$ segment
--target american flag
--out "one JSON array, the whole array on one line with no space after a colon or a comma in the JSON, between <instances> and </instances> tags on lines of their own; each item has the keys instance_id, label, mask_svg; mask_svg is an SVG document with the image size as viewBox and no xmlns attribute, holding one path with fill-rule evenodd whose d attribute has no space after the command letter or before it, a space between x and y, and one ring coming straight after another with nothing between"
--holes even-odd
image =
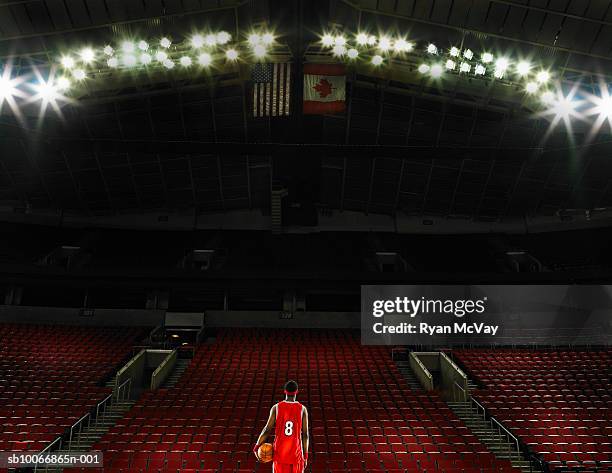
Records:
<instances>
[{"instance_id":1,"label":"american flag","mask_svg":"<svg viewBox=\"0 0 612 473\"><path fill-rule=\"evenodd\" d=\"M285 116L289 115L291 76L291 63L258 63L253 66L252 73L253 99L253 117Z\"/></svg>"}]
</instances>

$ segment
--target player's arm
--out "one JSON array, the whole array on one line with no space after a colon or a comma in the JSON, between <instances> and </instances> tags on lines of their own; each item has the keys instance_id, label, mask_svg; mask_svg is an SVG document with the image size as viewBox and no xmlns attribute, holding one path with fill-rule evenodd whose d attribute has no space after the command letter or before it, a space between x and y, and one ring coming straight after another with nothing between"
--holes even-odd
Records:
<instances>
[{"instance_id":1,"label":"player's arm","mask_svg":"<svg viewBox=\"0 0 612 473\"><path fill-rule=\"evenodd\" d=\"M259 461L258 452L259 446L265 442L270 433L274 430L276 418L276 404L271 408L268 420L265 426L259 436L253 451Z\"/></svg>"},{"instance_id":2,"label":"player's arm","mask_svg":"<svg viewBox=\"0 0 612 473\"><path fill-rule=\"evenodd\" d=\"M303 407L302 414L302 428L301 437L302 441L303 455L305 462L305 467L308 461L309 437L308 412L306 408L307 407Z\"/></svg>"}]
</instances>

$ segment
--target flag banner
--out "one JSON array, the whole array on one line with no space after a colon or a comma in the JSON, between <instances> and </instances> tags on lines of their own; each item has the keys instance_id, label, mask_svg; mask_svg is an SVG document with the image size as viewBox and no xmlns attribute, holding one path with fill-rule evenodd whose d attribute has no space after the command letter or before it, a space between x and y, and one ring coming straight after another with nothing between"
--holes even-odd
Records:
<instances>
[{"instance_id":1,"label":"flag banner","mask_svg":"<svg viewBox=\"0 0 612 473\"><path fill-rule=\"evenodd\" d=\"M253 92L252 99L254 117L273 117L288 116L290 111L291 63L258 63L253 66L251 79Z\"/></svg>"},{"instance_id":2,"label":"flag banner","mask_svg":"<svg viewBox=\"0 0 612 473\"><path fill-rule=\"evenodd\" d=\"M346 74L344 65L330 64L306 64L304 67L304 81L303 114L316 114L337 113L345 111L346 87Z\"/></svg>"}]
</instances>

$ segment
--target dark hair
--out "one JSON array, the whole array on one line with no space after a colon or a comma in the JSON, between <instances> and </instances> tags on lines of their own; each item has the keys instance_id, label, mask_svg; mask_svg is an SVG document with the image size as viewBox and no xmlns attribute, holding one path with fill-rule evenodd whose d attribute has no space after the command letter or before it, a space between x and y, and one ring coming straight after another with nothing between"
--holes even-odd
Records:
<instances>
[{"instance_id":1,"label":"dark hair","mask_svg":"<svg viewBox=\"0 0 612 473\"><path fill-rule=\"evenodd\" d=\"M298 384L296 381L290 380L288 380L284 387L285 391L289 392L290 393L295 393L298 389Z\"/></svg>"}]
</instances>

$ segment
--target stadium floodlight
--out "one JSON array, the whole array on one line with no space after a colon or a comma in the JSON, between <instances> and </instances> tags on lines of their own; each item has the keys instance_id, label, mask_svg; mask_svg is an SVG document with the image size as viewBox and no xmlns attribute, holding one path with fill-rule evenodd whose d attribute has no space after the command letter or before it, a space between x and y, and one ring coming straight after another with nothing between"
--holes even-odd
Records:
<instances>
[{"instance_id":1,"label":"stadium floodlight","mask_svg":"<svg viewBox=\"0 0 612 473\"><path fill-rule=\"evenodd\" d=\"M525 89L527 93L532 94L536 93L538 89L539 86L537 82L532 82L534 81L527 83Z\"/></svg>"},{"instance_id":2,"label":"stadium floodlight","mask_svg":"<svg viewBox=\"0 0 612 473\"><path fill-rule=\"evenodd\" d=\"M262 43L262 37L260 34L256 33L252 33L248 36L247 40L250 46L253 47L258 44Z\"/></svg>"},{"instance_id":3,"label":"stadium floodlight","mask_svg":"<svg viewBox=\"0 0 612 473\"><path fill-rule=\"evenodd\" d=\"M374 55L371 60L371 63L375 66L379 66L383 64L383 57L379 55Z\"/></svg>"},{"instance_id":4,"label":"stadium floodlight","mask_svg":"<svg viewBox=\"0 0 612 473\"><path fill-rule=\"evenodd\" d=\"M66 69L70 69L74 67L75 66L75 62L73 58L70 56L63 56L61 59L61 63L64 68Z\"/></svg>"},{"instance_id":5,"label":"stadium floodlight","mask_svg":"<svg viewBox=\"0 0 612 473\"><path fill-rule=\"evenodd\" d=\"M122 51L125 53L133 53L135 49L134 43L131 41L124 41L121 46L122 46Z\"/></svg>"},{"instance_id":6,"label":"stadium floodlight","mask_svg":"<svg viewBox=\"0 0 612 473\"><path fill-rule=\"evenodd\" d=\"M345 46L343 45L335 45L332 49L333 56L340 57L346 54L347 50Z\"/></svg>"},{"instance_id":7,"label":"stadium floodlight","mask_svg":"<svg viewBox=\"0 0 612 473\"><path fill-rule=\"evenodd\" d=\"M470 49L466 49L463 54L464 58L468 60L472 60L474 56L474 54L472 50Z\"/></svg>"},{"instance_id":8,"label":"stadium floodlight","mask_svg":"<svg viewBox=\"0 0 612 473\"><path fill-rule=\"evenodd\" d=\"M179 60L180 64L184 67L188 67L192 65L192 59L188 56L182 56Z\"/></svg>"},{"instance_id":9,"label":"stadium floodlight","mask_svg":"<svg viewBox=\"0 0 612 473\"><path fill-rule=\"evenodd\" d=\"M205 42L205 41L204 37L200 34L196 34L192 36L191 40L191 44L193 48L198 49L202 48L204 46Z\"/></svg>"},{"instance_id":10,"label":"stadium floodlight","mask_svg":"<svg viewBox=\"0 0 612 473\"><path fill-rule=\"evenodd\" d=\"M381 51L385 52L391 49L393 45L392 41L389 37L385 36L380 36L378 40L378 49Z\"/></svg>"},{"instance_id":11,"label":"stadium floodlight","mask_svg":"<svg viewBox=\"0 0 612 473\"><path fill-rule=\"evenodd\" d=\"M137 57L132 54L127 54L123 56L123 65L126 67L134 67L137 63Z\"/></svg>"},{"instance_id":12,"label":"stadium floodlight","mask_svg":"<svg viewBox=\"0 0 612 473\"><path fill-rule=\"evenodd\" d=\"M456 67L456 62L450 59L446 61L445 66L447 70L454 70Z\"/></svg>"},{"instance_id":13,"label":"stadium floodlight","mask_svg":"<svg viewBox=\"0 0 612 473\"><path fill-rule=\"evenodd\" d=\"M212 56L208 53L203 53L198 56L198 64L202 66L207 67L211 65L212 61Z\"/></svg>"},{"instance_id":14,"label":"stadium floodlight","mask_svg":"<svg viewBox=\"0 0 612 473\"><path fill-rule=\"evenodd\" d=\"M374 35L370 35L368 38L367 44L370 46L374 46L377 42L377 37Z\"/></svg>"},{"instance_id":15,"label":"stadium floodlight","mask_svg":"<svg viewBox=\"0 0 612 473\"><path fill-rule=\"evenodd\" d=\"M141 63L145 65L149 65L152 61L153 58L152 57L149 53L143 53L142 55L141 53L140 59Z\"/></svg>"},{"instance_id":16,"label":"stadium floodlight","mask_svg":"<svg viewBox=\"0 0 612 473\"><path fill-rule=\"evenodd\" d=\"M81 58L84 63L88 64L94 61L95 57L95 54L93 49L89 47L86 47L81 50L79 54Z\"/></svg>"},{"instance_id":17,"label":"stadium floodlight","mask_svg":"<svg viewBox=\"0 0 612 473\"><path fill-rule=\"evenodd\" d=\"M86 74L84 70L82 69L75 69L73 72L73 76L75 80L81 81L85 79L86 78Z\"/></svg>"},{"instance_id":18,"label":"stadium floodlight","mask_svg":"<svg viewBox=\"0 0 612 473\"><path fill-rule=\"evenodd\" d=\"M594 107L593 112L599 114L600 117L606 119L612 123L612 96L608 95L608 96L597 100L596 106Z\"/></svg>"},{"instance_id":19,"label":"stadium floodlight","mask_svg":"<svg viewBox=\"0 0 612 473\"><path fill-rule=\"evenodd\" d=\"M430 73L433 78L439 78L442 76L443 72L444 69L443 69L442 65L438 64L434 64L431 68Z\"/></svg>"},{"instance_id":20,"label":"stadium floodlight","mask_svg":"<svg viewBox=\"0 0 612 473\"><path fill-rule=\"evenodd\" d=\"M334 37L334 44L338 46L338 45L343 46L346 44L346 38L342 35L338 35Z\"/></svg>"},{"instance_id":21,"label":"stadium floodlight","mask_svg":"<svg viewBox=\"0 0 612 473\"><path fill-rule=\"evenodd\" d=\"M412 51L414 47L412 43L408 41L403 38L398 38L394 43L394 50L399 53L408 52Z\"/></svg>"},{"instance_id":22,"label":"stadium floodlight","mask_svg":"<svg viewBox=\"0 0 612 473\"><path fill-rule=\"evenodd\" d=\"M525 76L530 73L531 68L531 64L527 61L521 61L517 64L516 69L516 71L519 76Z\"/></svg>"},{"instance_id":23,"label":"stadium floodlight","mask_svg":"<svg viewBox=\"0 0 612 473\"><path fill-rule=\"evenodd\" d=\"M104 54L108 56L112 56L114 53L114 49L112 46L108 45L106 45L103 50Z\"/></svg>"},{"instance_id":24,"label":"stadium floodlight","mask_svg":"<svg viewBox=\"0 0 612 473\"><path fill-rule=\"evenodd\" d=\"M470 64L466 62L462 62L460 65L459 70L461 73L469 73L471 69L471 65Z\"/></svg>"},{"instance_id":25,"label":"stadium floodlight","mask_svg":"<svg viewBox=\"0 0 612 473\"><path fill-rule=\"evenodd\" d=\"M459 48L453 46L453 47L450 48L450 55L453 57L457 57L460 55L460 51Z\"/></svg>"},{"instance_id":26,"label":"stadium floodlight","mask_svg":"<svg viewBox=\"0 0 612 473\"><path fill-rule=\"evenodd\" d=\"M419 73L423 74L427 74L430 70L430 66L427 64L420 64L417 69Z\"/></svg>"},{"instance_id":27,"label":"stadium floodlight","mask_svg":"<svg viewBox=\"0 0 612 473\"><path fill-rule=\"evenodd\" d=\"M501 57L497 59L495 63L495 67L497 70L504 71L508 69L510 63L508 59L504 57Z\"/></svg>"},{"instance_id":28,"label":"stadium floodlight","mask_svg":"<svg viewBox=\"0 0 612 473\"><path fill-rule=\"evenodd\" d=\"M228 49L225 54L227 59L230 61L235 61L238 59L239 55L237 50L232 48L230 49Z\"/></svg>"},{"instance_id":29,"label":"stadium floodlight","mask_svg":"<svg viewBox=\"0 0 612 473\"><path fill-rule=\"evenodd\" d=\"M171 44L172 44L170 39L166 37L162 37L160 41L160 46L166 49L170 48Z\"/></svg>"},{"instance_id":30,"label":"stadium floodlight","mask_svg":"<svg viewBox=\"0 0 612 473\"><path fill-rule=\"evenodd\" d=\"M16 94L16 90L14 86L13 81L4 75L0 75L0 106L4 100L12 98Z\"/></svg>"},{"instance_id":31,"label":"stadium floodlight","mask_svg":"<svg viewBox=\"0 0 612 473\"><path fill-rule=\"evenodd\" d=\"M268 46L274 43L275 39L274 35L268 31L261 36L261 41L263 45Z\"/></svg>"},{"instance_id":32,"label":"stadium floodlight","mask_svg":"<svg viewBox=\"0 0 612 473\"><path fill-rule=\"evenodd\" d=\"M550 74L548 71L545 70L539 71L536 76L537 83L538 82L542 84L548 82L550 79Z\"/></svg>"},{"instance_id":33,"label":"stadium floodlight","mask_svg":"<svg viewBox=\"0 0 612 473\"><path fill-rule=\"evenodd\" d=\"M138 42L138 48L142 51L147 51L149 47L149 44L144 40L142 40Z\"/></svg>"},{"instance_id":34,"label":"stadium floodlight","mask_svg":"<svg viewBox=\"0 0 612 473\"><path fill-rule=\"evenodd\" d=\"M356 37L357 44L361 46L364 46L368 44L368 36L367 34L362 32L363 33L358 33Z\"/></svg>"},{"instance_id":35,"label":"stadium floodlight","mask_svg":"<svg viewBox=\"0 0 612 473\"><path fill-rule=\"evenodd\" d=\"M175 65L173 61L171 59L167 58L167 59L163 61L163 66L167 69L173 69Z\"/></svg>"},{"instance_id":36,"label":"stadium floodlight","mask_svg":"<svg viewBox=\"0 0 612 473\"><path fill-rule=\"evenodd\" d=\"M505 74L505 70L496 68L493 74L495 78L499 79L503 79L503 78Z\"/></svg>"},{"instance_id":37,"label":"stadium floodlight","mask_svg":"<svg viewBox=\"0 0 612 473\"><path fill-rule=\"evenodd\" d=\"M552 105L555 101L555 95L552 91L548 90L544 92L543 92L540 98L543 103L548 105Z\"/></svg>"},{"instance_id":38,"label":"stadium floodlight","mask_svg":"<svg viewBox=\"0 0 612 473\"><path fill-rule=\"evenodd\" d=\"M215 34L209 33L211 34L207 34L204 39L206 46L211 47L213 47L217 45L217 37Z\"/></svg>"},{"instance_id":39,"label":"stadium floodlight","mask_svg":"<svg viewBox=\"0 0 612 473\"><path fill-rule=\"evenodd\" d=\"M266 56L267 54L267 48L262 44L258 44L254 46L253 51L254 56L258 58L262 58Z\"/></svg>"},{"instance_id":40,"label":"stadium floodlight","mask_svg":"<svg viewBox=\"0 0 612 473\"><path fill-rule=\"evenodd\" d=\"M332 47L334 44L334 37L330 34L324 34L321 39L321 42L323 46L328 47Z\"/></svg>"},{"instance_id":41,"label":"stadium floodlight","mask_svg":"<svg viewBox=\"0 0 612 473\"><path fill-rule=\"evenodd\" d=\"M481 58L482 62L486 64L492 62L493 60L493 55L490 53L486 52L482 54Z\"/></svg>"},{"instance_id":42,"label":"stadium floodlight","mask_svg":"<svg viewBox=\"0 0 612 473\"><path fill-rule=\"evenodd\" d=\"M474 73L476 75L484 75L486 72L486 67L481 64L477 64L475 68Z\"/></svg>"},{"instance_id":43,"label":"stadium floodlight","mask_svg":"<svg viewBox=\"0 0 612 473\"><path fill-rule=\"evenodd\" d=\"M432 43L430 43L427 47L427 53L435 55L438 54L438 49L436 45Z\"/></svg>"},{"instance_id":44,"label":"stadium floodlight","mask_svg":"<svg viewBox=\"0 0 612 473\"><path fill-rule=\"evenodd\" d=\"M57 78L56 86L58 90L63 91L69 89L71 84L70 80L66 77L61 77Z\"/></svg>"},{"instance_id":45,"label":"stadium floodlight","mask_svg":"<svg viewBox=\"0 0 612 473\"><path fill-rule=\"evenodd\" d=\"M160 62L163 63L168 57L167 53L163 51L157 51L155 55L155 59Z\"/></svg>"},{"instance_id":46,"label":"stadium floodlight","mask_svg":"<svg viewBox=\"0 0 612 473\"><path fill-rule=\"evenodd\" d=\"M352 59L356 59L358 56L358 50L354 48L350 48L347 52L347 54L348 58Z\"/></svg>"},{"instance_id":47,"label":"stadium floodlight","mask_svg":"<svg viewBox=\"0 0 612 473\"><path fill-rule=\"evenodd\" d=\"M222 45L226 44L231 40L231 36L228 32L224 31L220 31L216 36L216 41L217 39L218 44Z\"/></svg>"},{"instance_id":48,"label":"stadium floodlight","mask_svg":"<svg viewBox=\"0 0 612 473\"><path fill-rule=\"evenodd\" d=\"M34 87L37 93L37 98L42 100L44 102L49 102L55 100L59 95L57 86L53 84L51 80L46 81L42 80L38 83Z\"/></svg>"},{"instance_id":49,"label":"stadium floodlight","mask_svg":"<svg viewBox=\"0 0 612 473\"><path fill-rule=\"evenodd\" d=\"M566 120L572 115L573 115L578 105L579 104L571 99L573 98L569 97L562 97L557 100L553 99L552 104L553 105L552 110L557 116ZM541 98L545 103L549 103L547 99L545 102L544 93Z\"/></svg>"},{"instance_id":50,"label":"stadium floodlight","mask_svg":"<svg viewBox=\"0 0 612 473\"><path fill-rule=\"evenodd\" d=\"M116 57L112 57L108 59L107 62L108 67L113 68L117 68L119 65L119 61Z\"/></svg>"}]
</instances>

